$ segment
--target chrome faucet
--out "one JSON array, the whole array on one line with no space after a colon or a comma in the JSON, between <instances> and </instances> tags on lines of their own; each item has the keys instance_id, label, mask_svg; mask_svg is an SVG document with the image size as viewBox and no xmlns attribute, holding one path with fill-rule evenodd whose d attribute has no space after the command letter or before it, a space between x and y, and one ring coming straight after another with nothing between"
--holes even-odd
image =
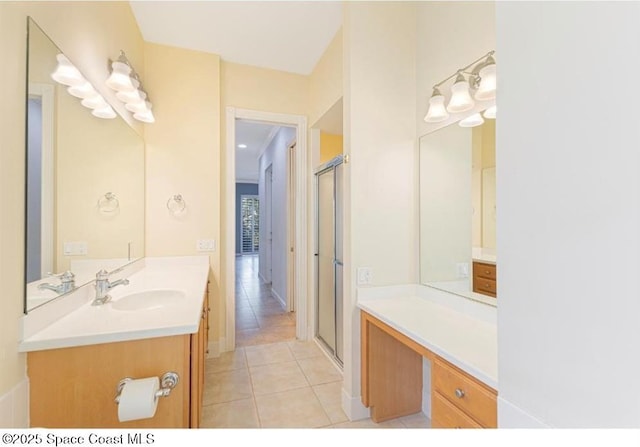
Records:
<instances>
[{"instance_id":1,"label":"chrome faucet","mask_svg":"<svg viewBox=\"0 0 640 447\"><path fill-rule=\"evenodd\" d=\"M108 278L109 274L105 269L99 271L96 275L96 285L95 283L96 296L92 304L95 306L104 304L108 302L111 298L111 296L107 294L111 289L119 285L129 285L129 279L121 279L110 283Z\"/></svg>"},{"instance_id":2,"label":"chrome faucet","mask_svg":"<svg viewBox=\"0 0 640 447\"><path fill-rule=\"evenodd\" d=\"M67 271L60 275L52 275L59 277L62 283L57 286L49 283L42 283L38 285L38 290L50 290L60 294L66 293L74 289L75 289L75 276L71 271Z\"/></svg>"}]
</instances>

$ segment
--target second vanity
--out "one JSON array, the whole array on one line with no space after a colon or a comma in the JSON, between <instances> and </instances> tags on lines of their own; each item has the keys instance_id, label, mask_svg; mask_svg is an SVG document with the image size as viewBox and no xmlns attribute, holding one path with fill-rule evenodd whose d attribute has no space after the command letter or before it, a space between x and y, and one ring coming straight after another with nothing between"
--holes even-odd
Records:
<instances>
[{"instance_id":1,"label":"second vanity","mask_svg":"<svg viewBox=\"0 0 640 447\"><path fill-rule=\"evenodd\" d=\"M361 376L363 404L371 409L371 419L378 422L419 412L425 407L423 399L430 399L427 405L431 410L432 426L440 428L497 428L497 336L495 307L463 298L422 285L367 288L358 289L358 305L361 315ZM424 358L431 373L425 377L423 373Z\"/></svg>"},{"instance_id":2,"label":"second vanity","mask_svg":"<svg viewBox=\"0 0 640 447\"><path fill-rule=\"evenodd\" d=\"M207 295L209 260L206 256L169 258L144 258L112 273L109 280L128 279L129 283L110 289L111 300L101 305L92 305L96 291L92 284L85 286L29 313L23 322L23 337L19 349L27 354L27 371L30 383L30 412L31 426L58 428L193 428L199 426L204 382L204 361L207 349L209 305ZM159 377L168 372L178 373L179 381L167 396L158 398L157 410L152 418L122 422L118 420L117 388L121 379Z\"/></svg>"}]
</instances>

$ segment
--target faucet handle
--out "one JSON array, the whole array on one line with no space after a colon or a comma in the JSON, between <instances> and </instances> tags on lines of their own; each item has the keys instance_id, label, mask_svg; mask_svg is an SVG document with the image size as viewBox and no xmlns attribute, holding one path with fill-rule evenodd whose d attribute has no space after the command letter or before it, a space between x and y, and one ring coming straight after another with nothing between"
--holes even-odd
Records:
<instances>
[{"instance_id":1,"label":"faucet handle","mask_svg":"<svg viewBox=\"0 0 640 447\"><path fill-rule=\"evenodd\" d=\"M109 272L104 269L101 269L96 275L96 280L107 280L109 276Z\"/></svg>"},{"instance_id":2,"label":"faucet handle","mask_svg":"<svg viewBox=\"0 0 640 447\"><path fill-rule=\"evenodd\" d=\"M73 283L75 278L75 276L72 271L67 271L60 275L61 282L64 283Z\"/></svg>"}]
</instances>

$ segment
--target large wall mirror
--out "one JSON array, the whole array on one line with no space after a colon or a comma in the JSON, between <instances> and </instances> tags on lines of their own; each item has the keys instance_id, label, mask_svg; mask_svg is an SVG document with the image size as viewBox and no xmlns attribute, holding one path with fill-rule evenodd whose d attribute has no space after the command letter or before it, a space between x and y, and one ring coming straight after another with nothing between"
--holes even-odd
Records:
<instances>
[{"instance_id":1,"label":"large wall mirror","mask_svg":"<svg viewBox=\"0 0 640 447\"><path fill-rule=\"evenodd\" d=\"M57 65L57 56L63 53L30 17L28 21L27 130L26 146L27 160L26 261L25 313L67 292L62 285L68 276L61 276L66 272L73 273L75 288L88 283L100 268L113 270L144 255L144 140L120 116L110 119L98 118L75 97L68 93L67 87L54 81L51 76Z\"/></svg>"},{"instance_id":2,"label":"large wall mirror","mask_svg":"<svg viewBox=\"0 0 640 447\"><path fill-rule=\"evenodd\" d=\"M475 127L461 127L457 122L421 137L419 142L420 164L420 283L492 305L496 305L497 264L496 251L496 194L495 119L484 119L484 123Z\"/></svg>"}]
</instances>

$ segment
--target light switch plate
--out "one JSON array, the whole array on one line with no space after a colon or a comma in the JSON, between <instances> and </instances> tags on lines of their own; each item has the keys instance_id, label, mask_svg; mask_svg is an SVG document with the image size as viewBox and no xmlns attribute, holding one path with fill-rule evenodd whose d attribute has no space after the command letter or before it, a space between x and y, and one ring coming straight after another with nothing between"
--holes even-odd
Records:
<instances>
[{"instance_id":1,"label":"light switch plate","mask_svg":"<svg viewBox=\"0 0 640 447\"><path fill-rule=\"evenodd\" d=\"M361 267L357 268L357 284L360 285L371 285L372 283L372 269L369 267Z\"/></svg>"},{"instance_id":2,"label":"light switch plate","mask_svg":"<svg viewBox=\"0 0 640 447\"><path fill-rule=\"evenodd\" d=\"M88 254L88 245L86 241L72 241L68 242L63 242L63 254L66 256L82 256Z\"/></svg>"},{"instance_id":3,"label":"light switch plate","mask_svg":"<svg viewBox=\"0 0 640 447\"><path fill-rule=\"evenodd\" d=\"M214 252L216 249L216 241L213 239L200 239L202 240L197 240L196 248L198 252Z\"/></svg>"},{"instance_id":4,"label":"light switch plate","mask_svg":"<svg viewBox=\"0 0 640 447\"><path fill-rule=\"evenodd\" d=\"M457 266L457 277L460 278L468 278L469 276L469 264L467 263L457 263L456 268Z\"/></svg>"}]
</instances>

